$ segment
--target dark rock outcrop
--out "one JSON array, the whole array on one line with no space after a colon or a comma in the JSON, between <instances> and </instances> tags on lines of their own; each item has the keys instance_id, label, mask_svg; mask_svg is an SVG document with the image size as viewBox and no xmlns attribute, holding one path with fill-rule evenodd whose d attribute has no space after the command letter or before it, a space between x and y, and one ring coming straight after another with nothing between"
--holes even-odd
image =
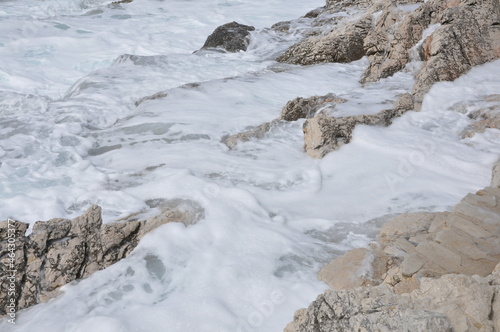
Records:
<instances>
[{"instance_id":1,"label":"dark rock outcrop","mask_svg":"<svg viewBox=\"0 0 500 332\"><path fill-rule=\"evenodd\" d=\"M148 232L168 222L182 222L188 225L194 223L203 217L203 210L193 202L184 200L165 201L160 207L162 214L146 220L135 220L131 215L129 221L103 224L101 216L101 208L93 205L82 216L72 219L52 219L46 222L36 222L30 235L25 236L29 224L11 220L0 222L0 260L2 268L9 267L10 271L2 271L2 279L0 279L0 304L1 302L0 315L6 314L6 304L14 298L18 310L46 301L57 295L60 287L72 281L84 278L115 263L128 255L137 245L140 239ZM10 295L5 291L11 284L15 285L15 295ZM14 233L8 229L16 229Z\"/></svg>"},{"instance_id":2,"label":"dark rock outcrop","mask_svg":"<svg viewBox=\"0 0 500 332\"><path fill-rule=\"evenodd\" d=\"M249 26L237 23L233 21L233 22L225 24L216 28L212 34L208 36L202 48L203 49L208 49L221 48L229 52L246 51L250 40L250 31L254 31L256 29L252 26Z\"/></svg>"}]
</instances>

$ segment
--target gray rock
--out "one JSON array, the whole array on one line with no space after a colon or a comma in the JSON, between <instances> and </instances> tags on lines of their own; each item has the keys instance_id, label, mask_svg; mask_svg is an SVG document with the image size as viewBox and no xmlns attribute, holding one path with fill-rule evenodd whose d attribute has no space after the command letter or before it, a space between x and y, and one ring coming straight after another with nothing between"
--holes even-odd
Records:
<instances>
[{"instance_id":1,"label":"gray rock","mask_svg":"<svg viewBox=\"0 0 500 332\"><path fill-rule=\"evenodd\" d=\"M24 236L29 224L15 221L15 259L12 263L11 270L15 270L15 296L8 296L8 292L0 292L0 303L8 303L12 297L18 310L43 302L57 295L60 287L72 281L84 278L115 263L128 255L137 245L140 239L148 232L168 222L182 222L189 226L204 217L203 209L192 201L177 199L179 200L164 201L157 206L163 212L159 215L145 220L134 219L131 215L126 221L107 224L102 223L101 208L97 206L91 206L83 215L71 220L63 219L52 219L46 222L36 222L30 235ZM2 221L0 225L0 259L3 267L10 266L9 247L9 227L9 221ZM0 285L1 289L7 289L11 282L5 278L1 278ZM0 315L5 314L5 308L1 307Z\"/></svg>"},{"instance_id":2,"label":"gray rock","mask_svg":"<svg viewBox=\"0 0 500 332\"><path fill-rule=\"evenodd\" d=\"M363 41L371 28L372 20L371 15L367 15L354 23L350 23L345 26L335 29L326 35L310 37L292 46L283 54L277 58L277 61L286 63L306 65L330 62L339 62L343 63L357 60L363 57L365 53L363 46Z\"/></svg>"},{"instance_id":3,"label":"gray rock","mask_svg":"<svg viewBox=\"0 0 500 332\"><path fill-rule=\"evenodd\" d=\"M301 332L366 331L405 331L409 332L420 331L452 331L452 326L449 320L444 314L428 311L418 308L414 309L410 301L391 292L385 285L375 287L359 288L338 291L328 290L322 294L305 310L300 310L295 313L294 320L285 328L284 332Z\"/></svg>"},{"instance_id":4,"label":"gray rock","mask_svg":"<svg viewBox=\"0 0 500 332\"><path fill-rule=\"evenodd\" d=\"M343 103L347 101L346 99L342 98L331 93L324 96L315 96L307 98L298 97L288 102L282 110L279 120L290 121L295 121L302 118L310 118L316 115L317 112L324 109L333 109L336 104Z\"/></svg>"},{"instance_id":5,"label":"gray rock","mask_svg":"<svg viewBox=\"0 0 500 332\"><path fill-rule=\"evenodd\" d=\"M234 21L223 25L216 28L212 34L208 36L202 48L202 49L221 48L229 52L246 51L249 43L249 39L250 31L254 31L256 29L252 26L249 26L238 23Z\"/></svg>"},{"instance_id":6,"label":"gray rock","mask_svg":"<svg viewBox=\"0 0 500 332\"><path fill-rule=\"evenodd\" d=\"M500 162L498 162L494 165L493 169L491 181L491 187L493 187L500 188Z\"/></svg>"},{"instance_id":7,"label":"gray rock","mask_svg":"<svg viewBox=\"0 0 500 332\"><path fill-rule=\"evenodd\" d=\"M350 142L352 138L352 133L357 124L361 124L387 126L391 123L393 118L398 116L402 113L399 110L384 110L372 115L362 115L342 117L337 118L333 117L319 116L306 120L303 127L304 135L304 149L307 154L314 158L322 158L328 153L337 149L341 146Z\"/></svg>"}]
</instances>

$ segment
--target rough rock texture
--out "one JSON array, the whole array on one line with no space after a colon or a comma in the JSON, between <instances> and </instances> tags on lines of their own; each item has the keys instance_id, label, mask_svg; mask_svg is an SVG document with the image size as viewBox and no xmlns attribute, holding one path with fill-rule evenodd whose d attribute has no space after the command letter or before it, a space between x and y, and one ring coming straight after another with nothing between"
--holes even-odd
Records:
<instances>
[{"instance_id":1,"label":"rough rock texture","mask_svg":"<svg viewBox=\"0 0 500 332\"><path fill-rule=\"evenodd\" d=\"M427 212L404 214L390 220L383 225L377 240L369 249L355 249L334 260L319 272L318 278L327 282L333 289L320 295L308 308L296 311L293 321L284 330L288 332L303 331L465 331L489 332L500 327L500 245L500 186L498 172L500 165L499 161L494 168L491 186L467 195L450 212L432 213ZM366 266L370 261L372 266L370 274Z\"/></svg>"},{"instance_id":2,"label":"rough rock texture","mask_svg":"<svg viewBox=\"0 0 500 332\"><path fill-rule=\"evenodd\" d=\"M400 115L400 110L384 110L372 115L360 115L334 118L336 117L319 116L306 120L303 127L304 135L304 149L307 154L314 158L321 158L328 153L351 141L354 128L359 124L376 125L387 126L392 123L393 118Z\"/></svg>"},{"instance_id":3,"label":"rough rock texture","mask_svg":"<svg viewBox=\"0 0 500 332\"><path fill-rule=\"evenodd\" d=\"M256 29L252 26L249 26L237 23L238 22L232 22L223 25L216 28L212 34L208 36L202 49L221 48L229 52L246 51L249 43L249 39L250 31L254 31Z\"/></svg>"},{"instance_id":4,"label":"rough rock texture","mask_svg":"<svg viewBox=\"0 0 500 332\"><path fill-rule=\"evenodd\" d=\"M400 296L394 294L384 285L368 288L358 288L346 290L328 290L322 294L305 310L300 310L295 313L294 320L285 328L284 332L332 332L355 331L398 331L402 332L429 331L452 332L452 326L449 320L445 315L420 309L412 309L411 301L402 301Z\"/></svg>"},{"instance_id":5,"label":"rough rock texture","mask_svg":"<svg viewBox=\"0 0 500 332\"><path fill-rule=\"evenodd\" d=\"M445 4L445 8L439 14L440 27L432 34L428 52L429 56L422 69L417 75L414 89L415 101L420 102L433 83L440 81L450 81L454 80L474 66L493 60L500 57L500 4L498 0L486 0L478 1L472 0L450 1L439 1L435 0L428 3Z\"/></svg>"},{"instance_id":6,"label":"rough rock texture","mask_svg":"<svg viewBox=\"0 0 500 332\"><path fill-rule=\"evenodd\" d=\"M372 22L371 15L367 15L354 23L348 24L340 29L321 36L315 36L304 40L291 47L283 54L277 58L277 61L286 63L306 65L328 62L349 62L360 59L365 55L363 45L363 41L371 28Z\"/></svg>"},{"instance_id":7,"label":"rough rock texture","mask_svg":"<svg viewBox=\"0 0 500 332\"><path fill-rule=\"evenodd\" d=\"M0 259L2 268L8 266L11 270L15 270L15 293L16 306L18 310L46 301L58 294L58 289L69 282L86 277L97 271L105 268L125 257L135 248L141 238L148 232L159 226L168 222L183 222L188 225L193 223L200 219L203 215L202 209L191 201L181 200L165 201L161 215L145 220L132 220L107 224L102 223L101 208L97 206L92 206L81 216L71 220L65 219L52 219L46 222L36 222L31 233L27 237L25 233L29 224L16 221L0 221ZM15 259L11 261L9 246L9 230L15 226ZM11 297L3 290L0 294L0 315L5 314L5 306ZM0 282L0 288L5 291L10 284L9 278L11 272L5 271Z\"/></svg>"}]
</instances>

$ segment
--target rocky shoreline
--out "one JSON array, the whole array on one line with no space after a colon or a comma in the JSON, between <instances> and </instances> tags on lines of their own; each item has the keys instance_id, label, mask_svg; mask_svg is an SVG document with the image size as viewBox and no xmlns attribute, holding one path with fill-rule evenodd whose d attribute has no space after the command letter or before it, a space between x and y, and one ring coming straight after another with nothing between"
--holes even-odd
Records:
<instances>
[{"instance_id":1,"label":"rocky shoreline","mask_svg":"<svg viewBox=\"0 0 500 332\"><path fill-rule=\"evenodd\" d=\"M293 321L286 327L285 332L355 331L500 331L500 162L494 167L491 185L473 194L468 194L449 212L403 214L384 223L377 239L367 249L361 248L352 250L330 262L318 273L318 277L332 287L322 294L306 309L296 311Z\"/></svg>"},{"instance_id":2,"label":"rocky shoreline","mask_svg":"<svg viewBox=\"0 0 500 332\"><path fill-rule=\"evenodd\" d=\"M355 249L332 261L319 272L318 277L333 288L322 293L307 309L298 309L292 322L284 330L288 332L301 331L500 331L500 162L494 167L491 186L468 195L449 212L404 214L385 223L377 239L367 248ZM348 100L332 94L290 100L276 119L251 129L222 138L222 142L230 149L236 148L239 142L262 138L274 127L284 122L304 119L304 152L314 158L320 158L350 142L356 125L390 126L393 119L410 110L419 110L424 96L435 82L455 80L472 67L500 58L500 5L498 0L361 0L327 0L326 6L307 13L302 19L308 19L309 28L302 32L303 39L278 56L277 62L300 65L310 65L328 62L351 62L367 56L369 64L360 80L361 84L369 84L403 70L412 61L421 61L412 90L399 96L392 106L376 113L337 117L328 112ZM28 224L15 221L15 257L21 258L16 262L15 304L18 310L43 302L57 295L60 287L105 268L125 257L134 249L144 234L168 222L176 221L189 225L203 218L203 210L192 201L176 200L160 204L161 215L147 219L134 216L113 224L103 224L100 207L94 206L81 216L71 220L57 219L36 223L27 236ZM232 22L219 27L201 49L205 51L246 51L253 27ZM476 122L463 135L469 137L488 128L500 128L499 95L483 95L490 106L467 115ZM8 266L10 221L2 221L0 225L0 256L3 266ZM278 22L270 28L278 34L288 34L291 22ZM168 97L167 91L137 100L136 106L147 100ZM8 289L10 282L7 278L1 278L0 289ZM1 292L0 303L8 303L7 292ZM116 1L114 5L124 4L128 1ZM340 12L354 14L336 16ZM0 316L7 313L2 306Z\"/></svg>"}]
</instances>

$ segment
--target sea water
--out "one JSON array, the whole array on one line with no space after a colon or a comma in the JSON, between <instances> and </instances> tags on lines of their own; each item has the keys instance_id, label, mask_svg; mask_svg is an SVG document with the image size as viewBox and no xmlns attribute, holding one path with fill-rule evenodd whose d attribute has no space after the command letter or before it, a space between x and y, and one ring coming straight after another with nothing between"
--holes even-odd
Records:
<instances>
[{"instance_id":1,"label":"sea water","mask_svg":"<svg viewBox=\"0 0 500 332\"><path fill-rule=\"evenodd\" d=\"M484 97L500 91L500 61L477 67L457 81L436 84L424 100L422 112L408 112L387 128L358 126L351 143L317 161L303 153L302 120L276 126L262 139L241 143L230 151L220 139L278 117L283 106L293 98L333 93L349 101L334 108L333 115L371 114L390 107L397 96L411 88L417 62L392 77L364 87L358 83L368 60L364 59L348 64L328 64L305 67L277 64L274 56L298 40L308 20L294 24L295 32L282 37L265 28L279 21L294 19L321 5L323 1L171 0L139 0L116 6L102 0L0 1L0 220L11 218L31 223L56 217L72 218L81 214L92 204L100 204L106 224L134 213L159 213L148 201L182 198L202 206L205 217L193 226L170 223L148 234L128 258L74 285L64 286L62 296L19 313L16 327L0 320L1 331L281 331L297 309L306 306L327 286L314 277L319 268L330 259L354 247L366 246L386 218L403 212L447 210L467 193L488 185L493 164L500 154L500 131L492 129L467 139L461 133L472 123L467 115L480 107L492 106ZM208 34L219 25L233 21L257 27L247 53L198 52ZM141 98L162 91L166 97L137 103Z\"/></svg>"}]
</instances>

